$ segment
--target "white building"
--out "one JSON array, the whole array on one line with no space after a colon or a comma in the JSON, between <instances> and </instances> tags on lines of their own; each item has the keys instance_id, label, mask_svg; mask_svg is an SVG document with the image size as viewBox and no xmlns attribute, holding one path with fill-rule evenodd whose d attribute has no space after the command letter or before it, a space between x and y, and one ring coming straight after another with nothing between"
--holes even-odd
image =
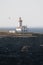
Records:
<instances>
[{"instance_id":1,"label":"white building","mask_svg":"<svg viewBox=\"0 0 43 65\"><path fill-rule=\"evenodd\" d=\"M27 32L27 26L21 26L23 27L18 27L16 28L16 32Z\"/></svg>"},{"instance_id":2,"label":"white building","mask_svg":"<svg viewBox=\"0 0 43 65\"><path fill-rule=\"evenodd\" d=\"M10 30L9 33L13 33L20 32L27 32L27 26L22 26L22 21L20 16L19 21L19 26L15 28L17 29L13 30Z\"/></svg>"},{"instance_id":3,"label":"white building","mask_svg":"<svg viewBox=\"0 0 43 65\"><path fill-rule=\"evenodd\" d=\"M19 21L19 27L16 27L16 32L27 32L27 26L22 26L22 21L20 16Z\"/></svg>"},{"instance_id":4,"label":"white building","mask_svg":"<svg viewBox=\"0 0 43 65\"><path fill-rule=\"evenodd\" d=\"M13 30L9 30L9 33L15 33L17 31Z\"/></svg>"}]
</instances>

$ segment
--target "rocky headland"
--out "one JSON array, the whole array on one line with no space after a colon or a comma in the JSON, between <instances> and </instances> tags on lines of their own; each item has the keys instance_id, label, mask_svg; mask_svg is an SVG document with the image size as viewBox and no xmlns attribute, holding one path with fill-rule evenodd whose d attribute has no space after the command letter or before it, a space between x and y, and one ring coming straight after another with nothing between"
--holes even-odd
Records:
<instances>
[{"instance_id":1,"label":"rocky headland","mask_svg":"<svg viewBox=\"0 0 43 65\"><path fill-rule=\"evenodd\" d=\"M12 36L15 34L8 36L10 35L6 36L0 36L0 65L4 65L2 64L7 65L43 65L43 34L38 34L34 33L34 35L32 32L32 36L25 36L27 37L21 36L23 37L19 36Z\"/></svg>"}]
</instances>

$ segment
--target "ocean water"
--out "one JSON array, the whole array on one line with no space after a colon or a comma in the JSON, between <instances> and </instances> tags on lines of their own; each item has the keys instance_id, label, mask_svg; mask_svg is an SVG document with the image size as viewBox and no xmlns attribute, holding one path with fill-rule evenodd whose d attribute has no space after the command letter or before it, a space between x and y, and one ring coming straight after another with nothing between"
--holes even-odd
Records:
<instances>
[{"instance_id":1,"label":"ocean water","mask_svg":"<svg viewBox=\"0 0 43 65\"><path fill-rule=\"evenodd\" d=\"M29 28L28 31L33 32L39 33L43 33L43 28Z\"/></svg>"},{"instance_id":2,"label":"ocean water","mask_svg":"<svg viewBox=\"0 0 43 65\"><path fill-rule=\"evenodd\" d=\"M34 32L39 33L43 33L43 28L28 28L28 32ZM6 32L10 30L15 30L15 28L0 28L0 32L4 32L2 31Z\"/></svg>"}]
</instances>

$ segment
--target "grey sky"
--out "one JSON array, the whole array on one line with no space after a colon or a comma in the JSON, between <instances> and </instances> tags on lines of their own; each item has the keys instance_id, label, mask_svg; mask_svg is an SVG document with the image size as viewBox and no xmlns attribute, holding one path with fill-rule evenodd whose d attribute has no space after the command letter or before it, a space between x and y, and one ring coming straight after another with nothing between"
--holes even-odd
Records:
<instances>
[{"instance_id":1,"label":"grey sky","mask_svg":"<svg viewBox=\"0 0 43 65\"><path fill-rule=\"evenodd\" d=\"M13 27L17 26L18 22L17 22L19 17L21 16L23 21L23 24L28 26L29 27L43 27L43 0L0 0L0 27ZM11 17L11 19L8 18Z\"/></svg>"}]
</instances>

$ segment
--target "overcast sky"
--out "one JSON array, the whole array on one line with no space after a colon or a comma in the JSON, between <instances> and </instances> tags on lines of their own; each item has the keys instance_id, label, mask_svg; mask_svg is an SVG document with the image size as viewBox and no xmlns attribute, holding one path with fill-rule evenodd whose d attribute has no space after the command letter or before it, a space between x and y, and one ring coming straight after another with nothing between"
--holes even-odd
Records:
<instances>
[{"instance_id":1,"label":"overcast sky","mask_svg":"<svg viewBox=\"0 0 43 65\"><path fill-rule=\"evenodd\" d=\"M21 17L22 17L23 23L23 25L27 25L29 27L43 27L43 0L0 0L0 27L14 27L18 25L18 18Z\"/></svg>"}]
</instances>

